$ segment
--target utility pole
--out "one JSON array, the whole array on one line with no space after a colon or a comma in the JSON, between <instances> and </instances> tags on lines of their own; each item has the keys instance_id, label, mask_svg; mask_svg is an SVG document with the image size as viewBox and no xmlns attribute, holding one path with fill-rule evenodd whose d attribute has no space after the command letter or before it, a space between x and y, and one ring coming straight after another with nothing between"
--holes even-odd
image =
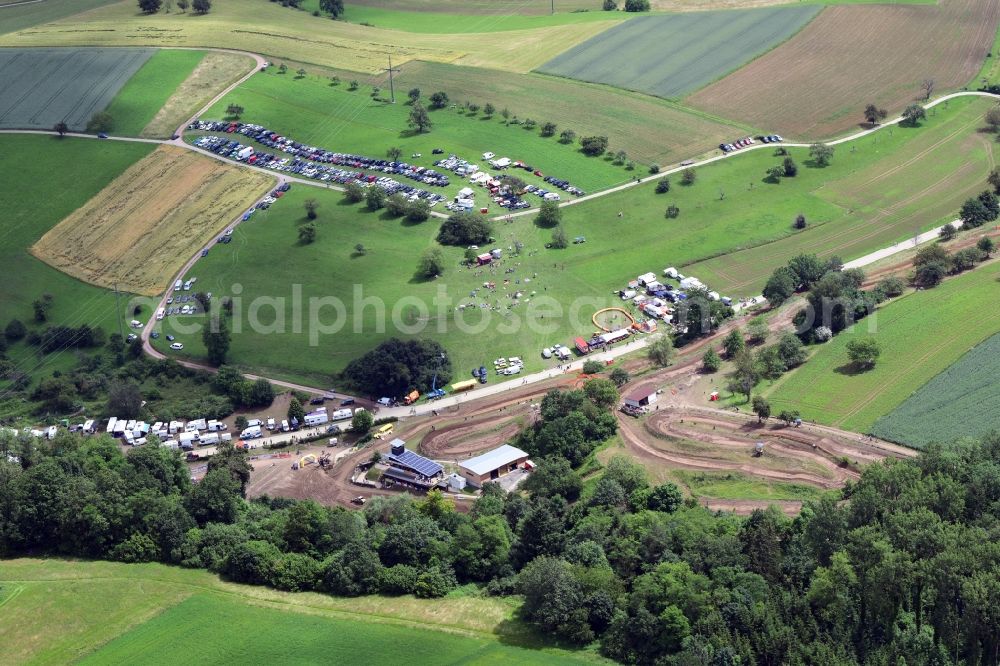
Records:
<instances>
[{"instance_id":1,"label":"utility pole","mask_svg":"<svg viewBox=\"0 0 1000 666\"><path fill-rule=\"evenodd\" d=\"M388 57L389 66L387 70L389 74L389 79L390 91L391 103L395 104L394 92L393 77L393 73L400 70L392 68L391 57L391 52Z\"/></svg>"},{"instance_id":2,"label":"utility pole","mask_svg":"<svg viewBox=\"0 0 1000 666\"><path fill-rule=\"evenodd\" d=\"M553 16L554 14L554 0L551 0L551 8L550 12Z\"/></svg>"}]
</instances>

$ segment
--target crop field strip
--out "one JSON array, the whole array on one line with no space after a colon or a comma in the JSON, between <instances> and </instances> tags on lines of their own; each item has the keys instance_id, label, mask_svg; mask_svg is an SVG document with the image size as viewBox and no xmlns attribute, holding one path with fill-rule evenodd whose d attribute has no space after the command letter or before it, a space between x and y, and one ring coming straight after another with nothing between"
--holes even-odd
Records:
<instances>
[{"instance_id":1,"label":"crop field strip","mask_svg":"<svg viewBox=\"0 0 1000 666\"><path fill-rule=\"evenodd\" d=\"M106 287L118 286L130 292L150 296L161 294L173 276L198 249L206 244L268 187L275 180L261 173L225 164L177 147L161 145L155 152L134 165L86 204L61 222L30 248L33 254L52 266L86 282Z\"/></svg>"},{"instance_id":2,"label":"crop field strip","mask_svg":"<svg viewBox=\"0 0 1000 666\"><path fill-rule=\"evenodd\" d=\"M790 37L820 12L818 5L753 10L705 12L660 16L644 16L613 27L557 56L539 68L540 72L597 83L601 83L669 98L689 93L715 80Z\"/></svg>"},{"instance_id":3,"label":"crop field strip","mask_svg":"<svg viewBox=\"0 0 1000 666\"><path fill-rule=\"evenodd\" d=\"M997 378L1000 373L1000 334L995 334L969 351L958 360L917 390L893 411L877 420L872 429L873 433L881 438L919 448L934 442L942 443L952 441L958 432L967 437L978 437L1000 428L1000 391L997 386Z\"/></svg>"},{"instance_id":4,"label":"crop field strip","mask_svg":"<svg viewBox=\"0 0 1000 666\"><path fill-rule=\"evenodd\" d=\"M114 2L117 0L45 0L41 2L14 6L0 7L0 34L24 29L33 26L61 19L84 11Z\"/></svg>"},{"instance_id":5,"label":"crop field strip","mask_svg":"<svg viewBox=\"0 0 1000 666\"><path fill-rule=\"evenodd\" d=\"M934 289L912 293L882 306L876 313L835 337L832 341L816 348L806 363L777 381L767 393L774 411L798 409L803 418L859 432L869 432L877 419L893 411L918 389L954 363L970 348L1000 330L1000 310L984 305L995 301L998 270L996 263L979 267L966 274L948 280ZM847 341L870 335L881 343L882 354L874 369L855 374L846 355Z\"/></svg>"},{"instance_id":6,"label":"crop field strip","mask_svg":"<svg viewBox=\"0 0 1000 666\"><path fill-rule=\"evenodd\" d=\"M141 48L99 49L72 49L47 48L43 49L0 49L0 89L4 93L0 101L0 128L27 129L51 129L58 121L65 121L71 129L82 130L92 114L104 109L126 83L154 53L155 49Z\"/></svg>"},{"instance_id":7,"label":"crop field strip","mask_svg":"<svg viewBox=\"0 0 1000 666\"><path fill-rule=\"evenodd\" d=\"M871 101L895 113L921 96L921 82L933 78L937 93L965 86L976 75L993 44L1000 18L1000 0L942 0L938 6L877 5L828 7L795 37L733 73L686 98L686 102L694 107L794 137L813 139L836 134L857 126L863 119L861 111Z\"/></svg>"},{"instance_id":8,"label":"crop field strip","mask_svg":"<svg viewBox=\"0 0 1000 666\"><path fill-rule=\"evenodd\" d=\"M599 33L620 20L585 22L508 31L464 34L424 34L368 27L313 16L305 12L293 11L274 3L251 0L233 0L217 3L209 14L202 16L185 13L137 14L134 2L124 1L78 14L69 18L0 36L0 46L102 46L219 47L265 54L277 60L292 60L319 65L341 67L358 73L383 71L390 53L395 67L412 60L451 62L522 72L530 71L566 49Z\"/></svg>"}]
</instances>

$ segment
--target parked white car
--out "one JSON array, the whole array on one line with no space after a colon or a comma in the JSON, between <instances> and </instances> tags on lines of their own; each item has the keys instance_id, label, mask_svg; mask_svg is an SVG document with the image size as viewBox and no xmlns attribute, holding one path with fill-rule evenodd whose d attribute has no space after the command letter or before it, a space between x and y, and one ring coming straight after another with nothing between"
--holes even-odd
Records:
<instances>
[{"instance_id":1,"label":"parked white car","mask_svg":"<svg viewBox=\"0 0 1000 666\"><path fill-rule=\"evenodd\" d=\"M177 350L182 350L184 347L183 343L175 342L170 345L170 349Z\"/></svg>"}]
</instances>

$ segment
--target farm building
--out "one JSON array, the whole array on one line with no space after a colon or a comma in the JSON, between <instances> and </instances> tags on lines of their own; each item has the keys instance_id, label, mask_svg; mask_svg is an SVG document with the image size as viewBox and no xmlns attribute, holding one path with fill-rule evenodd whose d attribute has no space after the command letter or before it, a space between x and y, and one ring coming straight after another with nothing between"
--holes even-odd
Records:
<instances>
[{"instance_id":1,"label":"farm building","mask_svg":"<svg viewBox=\"0 0 1000 666\"><path fill-rule=\"evenodd\" d=\"M658 398L657 389L655 385L651 384L646 384L640 386L624 397L624 404L628 407L635 409L640 409L656 403Z\"/></svg>"},{"instance_id":2,"label":"farm building","mask_svg":"<svg viewBox=\"0 0 1000 666\"><path fill-rule=\"evenodd\" d=\"M504 445L495 449L470 459L460 464L460 472L470 485L477 487L482 487L483 483L497 479L513 471L528 460L529 454L511 445Z\"/></svg>"}]
</instances>

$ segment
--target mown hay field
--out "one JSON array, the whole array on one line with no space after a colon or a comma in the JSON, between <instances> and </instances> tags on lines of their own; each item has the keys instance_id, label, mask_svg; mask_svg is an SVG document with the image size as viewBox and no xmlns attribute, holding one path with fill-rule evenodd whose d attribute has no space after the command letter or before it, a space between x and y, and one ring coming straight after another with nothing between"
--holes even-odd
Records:
<instances>
[{"instance_id":1,"label":"mown hay field","mask_svg":"<svg viewBox=\"0 0 1000 666\"><path fill-rule=\"evenodd\" d=\"M976 438L1000 427L1000 392L997 388L997 377L1000 372L1000 333L973 348L957 361L916 391L893 411L876 421L872 430L879 437L921 449L932 442L950 442L958 435Z\"/></svg>"},{"instance_id":2,"label":"mown hay field","mask_svg":"<svg viewBox=\"0 0 1000 666\"><path fill-rule=\"evenodd\" d=\"M818 5L750 10L705 12L637 18L614 27L562 53L539 68L541 72L597 83L601 83L669 98L689 93L715 80L790 37L818 13Z\"/></svg>"},{"instance_id":3,"label":"mown hay field","mask_svg":"<svg viewBox=\"0 0 1000 666\"><path fill-rule=\"evenodd\" d=\"M57 122L64 121L73 130L82 130L93 113L103 110L132 76L153 56L156 50L147 48L103 49L79 49L63 48L21 49L0 49L0 128L35 129L51 129Z\"/></svg>"},{"instance_id":4,"label":"mown hay field","mask_svg":"<svg viewBox=\"0 0 1000 666\"><path fill-rule=\"evenodd\" d=\"M188 78L206 55L204 51L158 49L129 80L120 90L105 110L114 119L113 134L139 137L147 125L160 111L167 100L178 86Z\"/></svg>"},{"instance_id":5,"label":"mown hay field","mask_svg":"<svg viewBox=\"0 0 1000 666\"><path fill-rule=\"evenodd\" d=\"M804 419L865 433L870 432L876 420L894 410L918 389L955 362L971 347L1000 331L1000 309L994 307L999 273L996 263L975 268L967 274L947 280L937 288L911 293L881 307L878 311L814 350L806 363L777 381L767 393L774 413L787 409L798 409ZM846 348L848 341L871 336L878 340L882 351L876 367L860 373L851 365Z\"/></svg>"},{"instance_id":6,"label":"mown hay field","mask_svg":"<svg viewBox=\"0 0 1000 666\"><path fill-rule=\"evenodd\" d=\"M863 121L862 111L867 103L875 103L895 113L922 95L921 84L926 79L933 79L938 93L963 87L978 73L993 44L1000 18L1000 0L943 0L936 6L882 5L876 6L840 6L827 8L794 38L728 76L688 97L686 101L697 108L726 117L737 119L763 129L810 140L823 138L853 128Z\"/></svg>"},{"instance_id":7,"label":"mown hay field","mask_svg":"<svg viewBox=\"0 0 1000 666\"><path fill-rule=\"evenodd\" d=\"M61 20L0 36L0 46L103 46L222 47L266 54L276 60L291 60L371 73L385 70L388 54L397 66L411 60L450 62L521 72L530 71L568 48L597 34L620 20L584 22L491 33L450 34L424 34L357 25L290 10L275 3L252 0L229 0L215 3L210 14L174 13L141 14L132 0L118 2Z\"/></svg>"},{"instance_id":8,"label":"mown hay field","mask_svg":"<svg viewBox=\"0 0 1000 666\"><path fill-rule=\"evenodd\" d=\"M162 293L172 277L199 248L205 245L257 197L261 196L274 179L257 172L228 165L190 151L171 146L160 146L151 154L131 167L84 205L67 217L31 247L32 254L54 267L85 282L151 296Z\"/></svg>"},{"instance_id":9,"label":"mown hay field","mask_svg":"<svg viewBox=\"0 0 1000 666\"><path fill-rule=\"evenodd\" d=\"M109 4L116 0L46 0L42 2L28 4L0 8L0 34L23 29L32 26L53 21L100 6ZM7 4L12 4L23 0L8 0Z\"/></svg>"},{"instance_id":10,"label":"mown hay field","mask_svg":"<svg viewBox=\"0 0 1000 666\"><path fill-rule=\"evenodd\" d=\"M217 94L245 74L254 64L254 60L246 56L222 52L207 52L189 75L177 86L148 123L140 132L140 136L150 138L163 138L168 136L213 98Z\"/></svg>"}]
</instances>

